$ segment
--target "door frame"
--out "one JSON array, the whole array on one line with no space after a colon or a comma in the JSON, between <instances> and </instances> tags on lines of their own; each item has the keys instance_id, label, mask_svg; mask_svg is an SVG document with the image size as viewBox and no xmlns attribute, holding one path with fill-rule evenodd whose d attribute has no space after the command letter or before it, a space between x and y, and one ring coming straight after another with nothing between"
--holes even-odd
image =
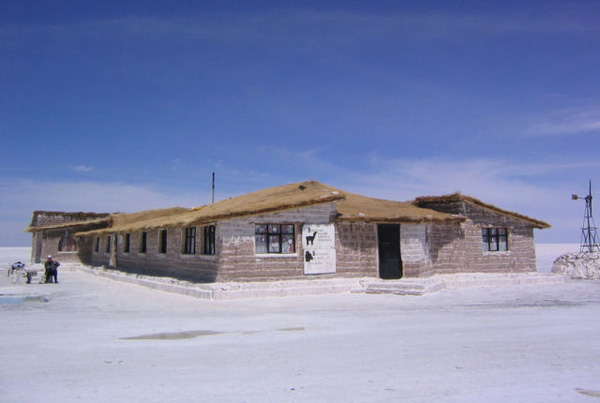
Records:
<instances>
[{"instance_id":1,"label":"door frame","mask_svg":"<svg viewBox=\"0 0 600 403\"><path fill-rule=\"evenodd\" d=\"M393 223L381 223L377 225L377 234L378 268L378 276L382 279L401 279L403 276L403 266L401 250L401 225ZM384 227L388 227L388 229L395 228L397 229L397 244L395 238L388 241L393 243L391 246L393 254L397 254L398 263L397 274L395 268L391 274L385 273L382 274L382 230Z\"/></svg>"}]
</instances>

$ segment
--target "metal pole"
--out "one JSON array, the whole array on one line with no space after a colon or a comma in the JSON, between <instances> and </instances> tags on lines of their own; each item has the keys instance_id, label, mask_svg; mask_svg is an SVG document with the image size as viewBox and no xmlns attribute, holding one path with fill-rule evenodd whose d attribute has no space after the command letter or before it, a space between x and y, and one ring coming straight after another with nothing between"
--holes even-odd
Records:
<instances>
[{"instance_id":1,"label":"metal pole","mask_svg":"<svg viewBox=\"0 0 600 403\"><path fill-rule=\"evenodd\" d=\"M589 190L588 197L585 199L588 204L587 225L587 230L588 248L588 252L593 252L592 233L591 225L592 209L592 199L591 184L591 180L589 180Z\"/></svg>"},{"instance_id":2,"label":"metal pole","mask_svg":"<svg viewBox=\"0 0 600 403\"><path fill-rule=\"evenodd\" d=\"M212 176L212 202L214 205L214 201L215 185L215 174L213 171Z\"/></svg>"}]
</instances>

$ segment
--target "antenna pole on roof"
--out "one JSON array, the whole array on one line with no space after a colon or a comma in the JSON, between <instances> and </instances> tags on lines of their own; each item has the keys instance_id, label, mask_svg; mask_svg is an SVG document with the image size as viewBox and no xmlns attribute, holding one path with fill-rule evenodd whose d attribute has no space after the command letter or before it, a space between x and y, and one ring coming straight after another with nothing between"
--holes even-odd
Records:
<instances>
[{"instance_id":1,"label":"antenna pole on roof","mask_svg":"<svg viewBox=\"0 0 600 403\"><path fill-rule=\"evenodd\" d=\"M214 200L215 184L215 174L213 171L212 176L212 202L210 202L214 204Z\"/></svg>"}]
</instances>

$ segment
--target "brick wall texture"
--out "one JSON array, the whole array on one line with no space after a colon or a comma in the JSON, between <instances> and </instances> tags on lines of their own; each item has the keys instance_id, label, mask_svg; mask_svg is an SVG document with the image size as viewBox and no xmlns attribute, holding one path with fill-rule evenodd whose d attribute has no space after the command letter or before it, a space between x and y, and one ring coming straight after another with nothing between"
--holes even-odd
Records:
<instances>
[{"instance_id":1,"label":"brick wall texture","mask_svg":"<svg viewBox=\"0 0 600 403\"><path fill-rule=\"evenodd\" d=\"M442 224L432 225L429 238L429 248L435 274L443 274L463 272L525 272L536 271L535 247L533 229L531 225L523 221L477 206L461 202L448 209L448 212L459 212L470 218L465 223ZM482 245L482 227L508 227L508 251L500 252L484 252Z\"/></svg>"}]
</instances>

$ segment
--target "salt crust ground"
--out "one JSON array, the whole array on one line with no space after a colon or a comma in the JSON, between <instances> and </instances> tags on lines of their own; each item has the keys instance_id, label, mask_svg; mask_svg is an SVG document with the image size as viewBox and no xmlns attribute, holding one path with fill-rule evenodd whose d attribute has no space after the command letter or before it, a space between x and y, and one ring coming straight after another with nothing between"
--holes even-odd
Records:
<instances>
[{"instance_id":1,"label":"salt crust ground","mask_svg":"<svg viewBox=\"0 0 600 403\"><path fill-rule=\"evenodd\" d=\"M154 290L76 271L61 270L58 284L12 285L1 275L0 294L38 294L48 300L0 305L0 358L0 400L8 402L108 401L325 401L564 402L584 402L600 396L600 324L597 319L600 306L600 281L572 281L559 284L449 289L420 297L389 295L346 294L230 301L210 301Z\"/></svg>"},{"instance_id":2,"label":"salt crust ground","mask_svg":"<svg viewBox=\"0 0 600 403\"><path fill-rule=\"evenodd\" d=\"M307 280L260 282L197 284L170 278L146 276L126 273L111 269L86 267L80 265L72 266L63 265L60 271L78 269L94 275L106 277L115 280L144 286L155 289L211 300L230 300L239 299L345 293L393 294L402 295L420 295L445 289L475 286L499 286L525 284L552 284L566 281L566 277L558 276L548 276L552 263L542 259L538 265L543 268L540 273L517 274L454 274L421 279L403 279L399 281L381 281L373 278L324 280L316 279ZM544 253L545 246L538 246L539 256L546 256L560 250L573 250L578 246L571 244L551 245L550 253ZM29 265L29 270L43 271L43 265ZM0 247L0 260L3 255Z\"/></svg>"}]
</instances>

